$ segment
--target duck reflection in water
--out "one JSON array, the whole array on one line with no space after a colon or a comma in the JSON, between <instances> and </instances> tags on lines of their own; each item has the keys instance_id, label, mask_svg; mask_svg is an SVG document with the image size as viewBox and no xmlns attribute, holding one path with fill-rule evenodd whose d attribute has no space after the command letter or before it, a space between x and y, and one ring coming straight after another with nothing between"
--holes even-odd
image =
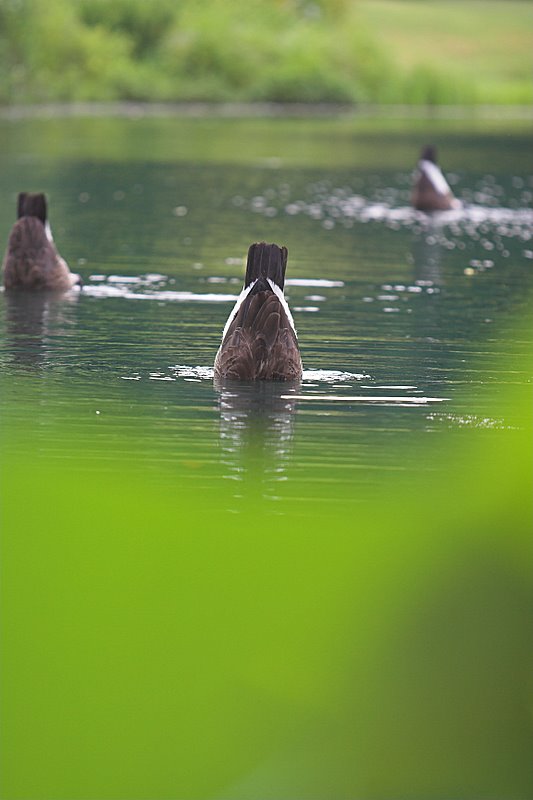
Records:
<instances>
[{"instance_id":1,"label":"duck reflection in water","mask_svg":"<svg viewBox=\"0 0 533 800\"><path fill-rule=\"evenodd\" d=\"M302 365L293 318L283 292L288 253L287 248L263 242L252 244L249 249L243 289L226 323L214 367L214 382L219 394L223 462L228 468L227 477L242 481L242 490L237 495L276 495L271 483L284 479L292 433L292 421L296 400L292 399L302 375Z\"/></svg>"},{"instance_id":2,"label":"duck reflection in water","mask_svg":"<svg viewBox=\"0 0 533 800\"><path fill-rule=\"evenodd\" d=\"M219 396L221 456L226 478L236 481L234 496L247 498L264 497L275 499L279 491L279 482L286 480L290 458L294 419L297 402L296 397L299 391L299 382L285 383L269 381L239 382L215 377L214 384Z\"/></svg>"},{"instance_id":3,"label":"duck reflection in water","mask_svg":"<svg viewBox=\"0 0 533 800\"><path fill-rule=\"evenodd\" d=\"M74 332L76 324L76 313L79 294L74 292L59 293L55 292L35 292L18 290L14 292L5 292L4 297L6 312L5 348L8 352L10 363L29 368L41 368L61 358L58 341L65 343L71 332ZM67 355L72 354L69 346Z\"/></svg>"},{"instance_id":4,"label":"duck reflection in water","mask_svg":"<svg viewBox=\"0 0 533 800\"><path fill-rule=\"evenodd\" d=\"M74 321L69 313L78 301L82 280L79 275L71 272L66 262L60 255L54 243L48 219L46 196L42 193L20 192L17 201L17 219L10 232L2 265L2 276L5 289L6 319L6 339L11 351L11 362L28 367L43 367L50 359L51 343L58 333L65 334L73 328Z\"/></svg>"},{"instance_id":5,"label":"duck reflection in water","mask_svg":"<svg viewBox=\"0 0 533 800\"><path fill-rule=\"evenodd\" d=\"M431 220L421 230L417 230L413 235L411 252L414 266L414 278L417 285L422 286L441 285L443 281L442 272L442 228L437 221Z\"/></svg>"}]
</instances>

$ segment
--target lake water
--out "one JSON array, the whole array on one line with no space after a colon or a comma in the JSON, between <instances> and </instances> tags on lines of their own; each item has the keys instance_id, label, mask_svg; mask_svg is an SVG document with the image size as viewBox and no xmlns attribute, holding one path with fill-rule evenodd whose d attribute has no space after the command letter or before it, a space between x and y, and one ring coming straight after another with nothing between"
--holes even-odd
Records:
<instances>
[{"instance_id":1,"label":"lake water","mask_svg":"<svg viewBox=\"0 0 533 800\"><path fill-rule=\"evenodd\" d=\"M413 119L190 119L133 117L0 120L0 239L5 242L14 219L17 191L47 191L51 224L58 250L84 279L84 290L60 297L0 294L1 415L12 524L5 538L7 677L6 798L379 797L527 797L531 785L519 681L513 674L514 659L524 664L521 526L527 509L519 489L527 461L516 461L530 416L531 344L527 322L533 280L532 183L527 124L517 121ZM214 385L212 365L226 318L241 289L247 246L261 239L289 247L286 292L298 332L304 368L301 385ZM464 209L430 217L409 209L410 179L422 144L437 143L443 168ZM502 683L508 695L484 721L496 738L483 731L483 704ZM478 675L479 660L492 659L492 625L502 646L486 678ZM374 654L365 661L348 644L346 609L354 639ZM163 509L184 521L166 541ZM447 679L436 653L458 655ZM448 568L452 577L441 582L441 607L429 589ZM434 625L445 629L437 647L426 646ZM428 698L450 691L449 712ZM226 546L212 540L212 524L226 530ZM484 546L484 511L495 525ZM253 518L254 545L241 537ZM313 556L306 552L305 526L310 526ZM497 515L510 520L511 533L498 526ZM370 698L395 710L376 712ZM186 539L185 565L175 558ZM204 501L212 518L200 520ZM501 753L505 735L515 745ZM505 475L488 474L500 462ZM362 692L346 679L350 669ZM472 616L463 628L464 606Z\"/></svg>"},{"instance_id":2,"label":"lake water","mask_svg":"<svg viewBox=\"0 0 533 800\"><path fill-rule=\"evenodd\" d=\"M26 379L32 404L36 377L41 388L40 415L54 419L63 403L75 407L85 454L100 439L128 433L137 441L142 470L190 458L217 465L220 440L238 439L243 421L267 401L262 390L230 387L220 393L213 385L211 369L225 319L240 290L247 247L256 239L288 245L287 294L298 329L305 371L301 388L281 388L270 412L284 421L264 435L282 436L281 450L293 440L294 456L283 467L284 479L305 471L308 483L328 482L328 494L344 478L335 471L356 466L346 477L356 496L358 482L371 483L383 471L417 469L419 437L409 446L411 432L424 432L437 441L478 436L481 431L506 425L505 408L487 407L493 386L529 379L529 349L509 331L527 307L533 257L531 195L524 136L440 131L437 125L410 133L368 132L346 122L227 120L86 120L4 123L0 228L4 242L13 219L16 192L26 187L48 191L53 232L60 251L85 282L83 293L62 298L0 298L1 366L18 400L3 411L17 419L28 414L22 401ZM410 179L420 144L428 140L440 143L443 166L466 210L432 218L409 210ZM55 435L41 444L55 458L61 458L61 440ZM236 442L224 454L233 453L232 472L243 470ZM318 442L319 457L309 457Z\"/></svg>"}]
</instances>

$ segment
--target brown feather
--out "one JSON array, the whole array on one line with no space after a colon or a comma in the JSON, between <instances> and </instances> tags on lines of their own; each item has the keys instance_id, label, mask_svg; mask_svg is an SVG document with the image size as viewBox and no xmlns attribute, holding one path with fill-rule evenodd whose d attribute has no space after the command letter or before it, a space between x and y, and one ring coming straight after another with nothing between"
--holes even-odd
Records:
<instances>
[{"instance_id":1,"label":"brown feather","mask_svg":"<svg viewBox=\"0 0 533 800\"><path fill-rule=\"evenodd\" d=\"M245 287L252 285L248 295L244 297L229 327L215 359L215 377L243 380L268 380L289 381L301 379L302 365L296 335L283 303L273 289L272 284L283 290L287 257L287 249L263 242L251 245L249 249L245 280Z\"/></svg>"},{"instance_id":2,"label":"brown feather","mask_svg":"<svg viewBox=\"0 0 533 800\"><path fill-rule=\"evenodd\" d=\"M449 192L446 194L441 194L437 192L428 177L422 172L417 179L413 188L411 200L412 206L418 210L425 211L450 210L454 207L454 196Z\"/></svg>"},{"instance_id":3,"label":"brown feather","mask_svg":"<svg viewBox=\"0 0 533 800\"><path fill-rule=\"evenodd\" d=\"M19 197L19 206L18 211L21 215L11 230L3 263L3 281L6 289L19 289L65 291L82 282L80 276L72 273L67 264L59 254L53 242L48 237L42 220L39 216L27 215L28 209L45 216L44 195L26 195L22 193ZM32 203L28 202L28 197L33 198Z\"/></svg>"},{"instance_id":4,"label":"brown feather","mask_svg":"<svg viewBox=\"0 0 533 800\"><path fill-rule=\"evenodd\" d=\"M255 295L246 313L240 310L232 324L219 350L215 363L215 372L218 377L225 377L243 380L296 380L301 377L302 367L297 340L286 314L279 300L273 292L264 291Z\"/></svg>"},{"instance_id":5,"label":"brown feather","mask_svg":"<svg viewBox=\"0 0 533 800\"><path fill-rule=\"evenodd\" d=\"M454 196L450 189L446 194L438 192L429 178L424 171L419 170L415 178L411 196L411 204L415 209L428 212L449 210L455 207L456 201ZM437 165L437 152L435 146L431 145L427 145L422 150L419 158Z\"/></svg>"}]
</instances>

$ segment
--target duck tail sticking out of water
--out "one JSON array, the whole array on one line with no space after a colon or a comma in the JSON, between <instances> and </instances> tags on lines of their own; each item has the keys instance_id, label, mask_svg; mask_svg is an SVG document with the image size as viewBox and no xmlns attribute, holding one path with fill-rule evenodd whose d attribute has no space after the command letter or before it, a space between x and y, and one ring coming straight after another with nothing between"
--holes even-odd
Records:
<instances>
[{"instance_id":1,"label":"duck tail sticking out of water","mask_svg":"<svg viewBox=\"0 0 533 800\"><path fill-rule=\"evenodd\" d=\"M412 196L412 204L417 210L428 211L448 210L460 208L461 204L454 196L437 162L437 155L435 146L429 145L422 149L414 182Z\"/></svg>"},{"instance_id":2,"label":"duck tail sticking out of water","mask_svg":"<svg viewBox=\"0 0 533 800\"><path fill-rule=\"evenodd\" d=\"M44 193L31 193L23 192L18 195L17 208L17 221L11 230L3 263L3 281L6 289L17 289L65 291L77 284L81 287L82 283L79 275L71 273L68 266L55 247L47 217L47 205Z\"/></svg>"},{"instance_id":3,"label":"duck tail sticking out of water","mask_svg":"<svg viewBox=\"0 0 533 800\"><path fill-rule=\"evenodd\" d=\"M288 252L287 248L262 242L250 245L243 289L228 319L222 335L222 341L215 360L215 377L242 380L261 380L294 381L301 379L302 365L293 318L283 293Z\"/></svg>"}]
</instances>

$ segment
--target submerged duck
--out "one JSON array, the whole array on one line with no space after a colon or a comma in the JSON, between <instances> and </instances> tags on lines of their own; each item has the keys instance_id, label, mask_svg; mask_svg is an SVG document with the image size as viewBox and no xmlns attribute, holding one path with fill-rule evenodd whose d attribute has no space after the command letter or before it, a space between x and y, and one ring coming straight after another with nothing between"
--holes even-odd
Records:
<instances>
[{"instance_id":1,"label":"submerged duck","mask_svg":"<svg viewBox=\"0 0 533 800\"><path fill-rule=\"evenodd\" d=\"M226 323L222 337L222 342L216 356L214 368L216 378L225 378L241 380L262 380L293 381L301 379L302 365L294 322L283 292L288 252L286 247L261 242L253 244L249 248L243 289Z\"/></svg>"},{"instance_id":2,"label":"submerged duck","mask_svg":"<svg viewBox=\"0 0 533 800\"><path fill-rule=\"evenodd\" d=\"M436 148L432 146L426 146L421 153L414 184L411 201L414 208L423 211L449 210L458 208L462 205L454 196L437 162Z\"/></svg>"},{"instance_id":3,"label":"submerged duck","mask_svg":"<svg viewBox=\"0 0 533 800\"><path fill-rule=\"evenodd\" d=\"M18 194L18 219L11 230L3 263L3 278L5 289L19 289L65 291L83 283L80 276L71 272L67 264L59 254L55 246L47 219L47 205L45 195L41 193L24 193Z\"/></svg>"}]
</instances>

